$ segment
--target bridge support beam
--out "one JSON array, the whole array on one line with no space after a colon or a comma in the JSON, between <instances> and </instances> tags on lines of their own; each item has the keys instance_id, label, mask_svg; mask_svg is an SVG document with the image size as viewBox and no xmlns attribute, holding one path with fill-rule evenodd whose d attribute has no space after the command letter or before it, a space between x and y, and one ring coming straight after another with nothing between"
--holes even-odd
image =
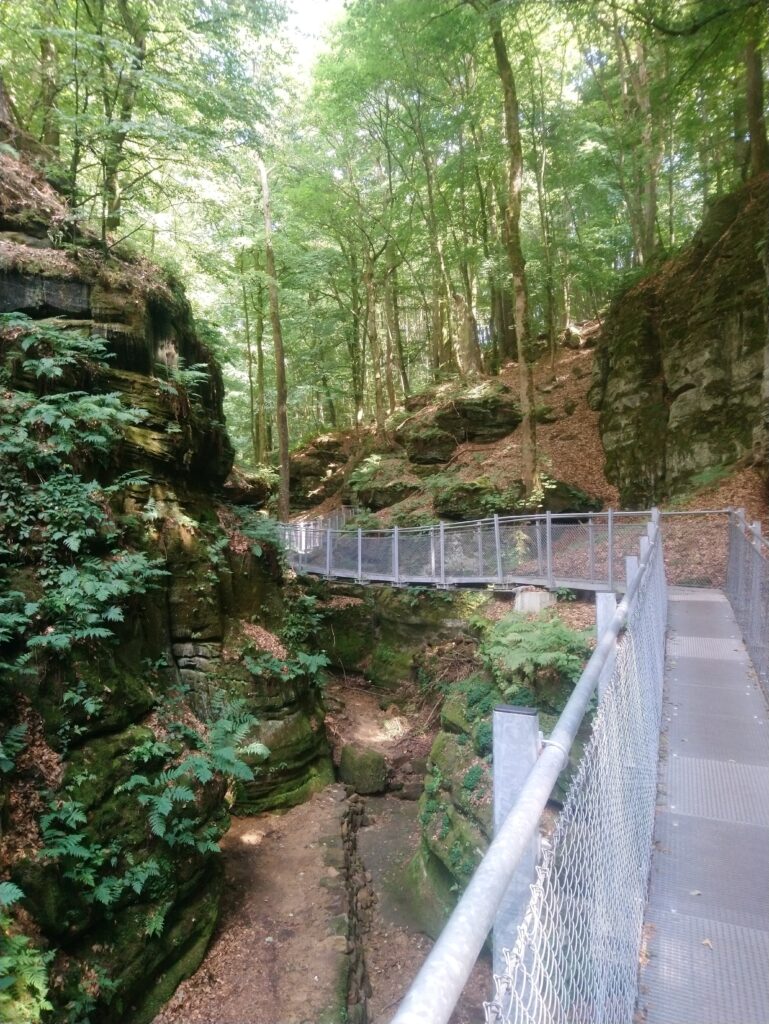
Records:
<instances>
[{"instance_id":1,"label":"bridge support beam","mask_svg":"<svg viewBox=\"0 0 769 1024\"><path fill-rule=\"evenodd\" d=\"M493 710L493 766L494 835L498 834L514 805L539 755L541 744L537 709L500 705ZM496 975L504 972L503 950L512 948L518 928L530 899L529 887L534 880L539 851L539 834L535 834L521 859L498 909L493 930L493 968Z\"/></svg>"}]
</instances>

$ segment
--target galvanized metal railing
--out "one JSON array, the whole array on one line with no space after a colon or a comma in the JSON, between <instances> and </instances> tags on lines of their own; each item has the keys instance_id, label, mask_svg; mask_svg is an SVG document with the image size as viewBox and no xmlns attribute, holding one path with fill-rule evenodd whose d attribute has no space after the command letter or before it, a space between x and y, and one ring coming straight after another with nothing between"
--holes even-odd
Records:
<instances>
[{"instance_id":1,"label":"galvanized metal railing","mask_svg":"<svg viewBox=\"0 0 769 1024\"><path fill-rule=\"evenodd\" d=\"M730 518L728 564L726 588L727 595L743 634L744 640L765 695L769 698L769 541L763 537L761 525L758 521L748 523L743 508L732 512Z\"/></svg>"},{"instance_id":2,"label":"galvanized metal railing","mask_svg":"<svg viewBox=\"0 0 769 1024\"><path fill-rule=\"evenodd\" d=\"M610 679L602 692L588 742L552 838L546 843L520 927L504 957L504 970L495 976L496 996L485 1008L487 1022L524 1024L630 1024L633 1018L643 913L651 852L656 789L667 596L658 516L655 512L640 545L641 559L627 558L627 592L605 630L550 737L546 740L514 803L437 942L390 1024L447 1024L514 877L538 833L541 815L602 677L613 660Z\"/></svg>"},{"instance_id":3,"label":"galvanized metal railing","mask_svg":"<svg viewBox=\"0 0 769 1024\"><path fill-rule=\"evenodd\" d=\"M279 524L290 565L298 572L362 581L444 586L495 585L502 588L520 584L593 590L621 590L624 585L622 571L624 557L635 550L649 520L650 512L619 512L611 511L581 515L548 513L532 516L498 516L467 522L438 524L433 526L371 530L347 528L328 518L301 523Z\"/></svg>"}]
</instances>

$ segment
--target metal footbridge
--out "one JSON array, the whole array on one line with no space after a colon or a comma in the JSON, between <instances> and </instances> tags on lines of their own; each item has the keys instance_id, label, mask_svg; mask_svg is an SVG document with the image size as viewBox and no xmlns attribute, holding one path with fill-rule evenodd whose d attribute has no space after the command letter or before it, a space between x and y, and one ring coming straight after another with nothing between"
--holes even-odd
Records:
<instances>
[{"instance_id":1,"label":"metal footbridge","mask_svg":"<svg viewBox=\"0 0 769 1024\"><path fill-rule=\"evenodd\" d=\"M493 1024L768 1024L769 1013L769 544L740 511L724 513L709 549L714 559L722 548L726 571L719 587L669 585L663 536L677 525L656 513L498 519L415 531L420 540L402 540L411 531L359 531L345 527L346 511L337 523L284 526L289 561L297 570L357 580L508 587L529 582L597 591L598 644L549 738L543 738L531 709L501 707L494 710L494 839L390 1024L447 1024L488 935L493 935L493 991L477 1017ZM545 828L542 815L558 776L569 767L569 792L553 828ZM586 719L590 733L580 760L569 766L572 743ZM696 572L677 563L671 576L697 583Z\"/></svg>"}]
</instances>

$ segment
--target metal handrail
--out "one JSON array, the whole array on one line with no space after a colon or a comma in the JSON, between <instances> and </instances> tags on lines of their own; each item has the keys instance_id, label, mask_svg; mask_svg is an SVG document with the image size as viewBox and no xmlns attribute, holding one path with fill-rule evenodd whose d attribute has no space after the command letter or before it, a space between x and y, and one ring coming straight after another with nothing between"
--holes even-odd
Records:
<instances>
[{"instance_id":1,"label":"metal handrail","mask_svg":"<svg viewBox=\"0 0 769 1024\"><path fill-rule=\"evenodd\" d=\"M617 639L625 625L637 594L661 543L658 512L654 510L648 530L649 544L641 544L641 557L637 572L631 575L625 595L599 641L537 761L529 774L518 799L476 870L459 902L393 1018L390 1024L447 1024L493 924L499 905L522 858L538 828L541 815L559 775L568 762L569 753L608 659L614 652Z\"/></svg>"}]
</instances>

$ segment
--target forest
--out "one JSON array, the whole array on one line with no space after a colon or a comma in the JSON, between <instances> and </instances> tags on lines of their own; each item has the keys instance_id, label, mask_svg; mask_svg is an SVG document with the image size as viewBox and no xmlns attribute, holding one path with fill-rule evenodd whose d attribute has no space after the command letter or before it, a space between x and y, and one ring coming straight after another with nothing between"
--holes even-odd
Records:
<instances>
[{"instance_id":1,"label":"forest","mask_svg":"<svg viewBox=\"0 0 769 1024\"><path fill-rule=\"evenodd\" d=\"M284 401L290 446L328 428L383 422L405 396L435 379L495 371L502 363L552 350L568 324L602 317L612 296L690 239L712 200L768 167L763 88L766 30L763 6L753 1L674 3L565 0L561 3L425 2L401 0L347 4L310 75L298 76L285 9L280 3L75 2L4 3L2 21L4 95L20 125L44 147L46 172L69 199L72 217L94 226L105 246L132 248L177 271L189 287L196 314L226 371L228 425L243 465L264 465L276 448ZM286 384L276 383L276 361L285 365ZM270 238L265 241L264 210L270 205ZM271 308L270 281L278 291Z\"/></svg>"},{"instance_id":2,"label":"forest","mask_svg":"<svg viewBox=\"0 0 769 1024\"><path fill-rule=\"evenodd\" d=\"M750 728L765 728L769 626L769 195L766 85L769 21L762 0L4 0L0 4L0 1023L49 1024L386 1024L494 838L494 709L502 703L537 712L537 741L552 734L598 652L606 660L578 720L560 765L539 826L547 838L570 820L571 787L592 777L580 759L610 718L599 701L628 685L628 665L661 683L667 586L678 588L668 622L734 607L716 633L678 638L733 660L740 629L747 645L737 696L750 704ZM654 816L659 708L617 732L636 739L634 780L645 757ZM482 951L451 1022L475 1024L492 988L490 957ZM611 862L625 890L622 843L637 827L621 817L606 829L620 845L577 857ZM743 749L766 771L769 747L754 729ZM719 724L696 757L709 758L727 730ZM659 651L639 624L642 604L658 632ZM714 939L697 939L692 964L711 956ZM592 994L572 1010L599 1024ZM646 891L616 917L632 924ZM635 948L630 973L650 961Z\"/></svg>"}]
</instances>

